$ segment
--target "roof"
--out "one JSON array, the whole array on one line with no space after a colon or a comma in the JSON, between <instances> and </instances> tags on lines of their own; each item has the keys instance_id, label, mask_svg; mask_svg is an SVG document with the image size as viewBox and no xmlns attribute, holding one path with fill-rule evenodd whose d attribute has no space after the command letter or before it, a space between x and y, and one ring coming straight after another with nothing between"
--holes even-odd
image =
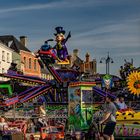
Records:
<instances>
[{"instance_id":1,"label":"roof","mask_svg":"<svg viewBox=\"0 0 140 140\"><path fill-rule=\"evenodd\" d=\"M49 72L47 68L43 68L43 70L41 67L41 73L46 74L50 73Z\"/></svg>"},{"instance_id":2,"label":"roof","mask_svg":"<svg viewBox=\"0 0 140 140\"><path fill-rule=\"evenodd\" d=\"M83 60L77 56L76 57L76 61L75 59L74 63L79 64L83 63Z\"/></svg>"},{"instance_id":3,"label":"roof","mask_svg":"<svg viewBox=\"0 0 140 140\"><path fill-rule=\"evenodd\" d=\"M21 51L19 50L23 50L25 51L32 52L30 50L20 43L20 41L19 41L12 35L3 35L5 36L0 36L0 42L1 42L12 49L13 50L18 53ZM8 45L9 43L9 47Z\"/></svg>"},{"instance_id":4,"label":"roof","mask_svg":"<svg viewBox=\"0 0 140 140\"><path fill-rule=\"evenodd\" d=\"M4 44L0 41L0 47L7 49L9 50L7 51L13 52L13 49L10 48Z\"/></svg>"}]
</instances>

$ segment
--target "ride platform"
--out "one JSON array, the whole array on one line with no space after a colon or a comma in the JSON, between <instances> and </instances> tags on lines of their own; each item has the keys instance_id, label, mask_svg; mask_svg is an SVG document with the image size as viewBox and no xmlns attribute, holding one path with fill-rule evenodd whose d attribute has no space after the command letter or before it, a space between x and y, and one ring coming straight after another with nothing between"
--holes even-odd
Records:
<instances>
[{"instance_id":1,"label":"ride platform","mask_svg":"<svg viewBox=\"0 0 140 140\"><path fill-rule=\"evenodd\" d=\"M68 60L62 61L64 60L61 60L56 62L58 65L66 65L70 64L70 61Z\"/></svg>"}]
</instances>

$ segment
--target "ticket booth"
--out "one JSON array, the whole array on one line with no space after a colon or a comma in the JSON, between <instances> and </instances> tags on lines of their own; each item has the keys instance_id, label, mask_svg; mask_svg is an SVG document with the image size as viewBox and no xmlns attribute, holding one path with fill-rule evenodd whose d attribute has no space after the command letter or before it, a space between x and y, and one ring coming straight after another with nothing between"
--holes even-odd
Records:
<instances>
[{"instance_id":1,"label":"ticket booth","mask_svg":"<svg viewBox=\"0 0 140 140\"><path fill-rule=\"evenodd\" d=\"M90 124L92 119L93 109L93 85L94 87L96 83L94 82L85 82L81 81L83 82L74 82L69 85L68 90L69 103L68 108L68 113L69 123L70 125L74 125L75 129L79 130L83 129L88 128Z\"/></svg>"}]
</instances>

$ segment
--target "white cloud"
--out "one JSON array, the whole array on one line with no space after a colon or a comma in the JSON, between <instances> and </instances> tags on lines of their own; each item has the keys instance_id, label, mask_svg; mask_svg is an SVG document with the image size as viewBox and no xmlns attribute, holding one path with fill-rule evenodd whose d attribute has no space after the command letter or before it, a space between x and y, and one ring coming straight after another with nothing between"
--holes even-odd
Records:
<instances>
[{"instance_id":1,"label":"white cloud","mask_svg":"<svg viewBox=\"0 0 140 140\"><path fill-rule=\"evenodd\" d=\"M36 5L22 6L15 7L11 8L4 9L0 9L0 13L3 14L1 13L14 12L21 11L34 10L38 10L52 7L52 5L48 4L36 4Z\"/></svg>"},{"instance_id":2,"label":"white cloud","mask_svg":"<svg viewBox=\"0 0 140 140\"><path fill-rule=\"evenodd\" d=\"M132 48L132 47L136 48L140 47L140 38L139 40L140 32L140 28L139 24L140 22L140 18L134 17L134 18L127 20L122 21L118 21L115 23L106 23L94 29L90 30L86 32L81 33L81 32L75 35L72 41L73 46L85 46L88 48L109 48L107 49L116 48Z\"/></svg>"},{"instance_id":3,"label":"white cloud","mask_svg":"<svg viewBox=\"0 0 140 140\"><path fill-rule=\"evenodd\" d=\"M83 32L81 32L75 35L76 38L86 37L90 36L94 36L103 35L109 33L121 33L125 32L124 33L132 32L136 31L134 32L139 32L138 27L138 23L140 23L140 19L139 17L135 17L133 18L132 16L132 19L126 20L117 21L114 23L109 23L114 21L111 21L105 22L97 27L95 25L95 29L94 26L93 27L94 29L91 29L87 31Z\"/></svg>"},{"instance_id":4,"label":"white cloud","mask_svg":"<svg viewBox=\"0 0 140 140\"><path fill-rule=\"evenodd\" d=\"M31 10L39 10L49 8L62 8L60 9L65 8L80 7L91 7L89 6L95 7L108 5L112 5L113 3L113 5L120 4L119 0L118 1L106 0L105 1L99 0L69 0L65 1L67 0L63 0L61 1L46 3L41 3L40 5L40 3L28 5L14 7L2 9L1 7L0 12L1 13L16 12Z\"/></svg>"},{"instance_id":5,"label":"white cloud","mask_svg":"<svg viewBox=\"0 0 140 140\"><path fill-rule=\"evenodd\" d=\"M82 0L79 1L73 0L73 2L71 1L63 1L47 3L39 4L40 3L36 4L35 4L20 6L10 8L0 9L0 13L3 14L1 13L15 12L19 11L17 12L23 11L34 10L38 10L50 8L56 8L54 9L59 8L63 9L61 8L76 7L83 7L92 5L90 4L93 3L91 0L86 1ZM95 0L94 5L95 3L95 2L97 3Z\"/></svg>"}]
</instances>

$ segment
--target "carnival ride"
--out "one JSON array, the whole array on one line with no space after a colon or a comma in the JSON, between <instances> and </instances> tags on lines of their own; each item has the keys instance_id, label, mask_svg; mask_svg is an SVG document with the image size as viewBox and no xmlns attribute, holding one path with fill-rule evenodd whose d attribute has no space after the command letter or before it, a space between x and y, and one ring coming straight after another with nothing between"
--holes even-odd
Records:
<instances>
[{"instance_id":1,"label":"carnival ride","mask_svg":"<svg viewBox=\"0 0 140 140\"><path fill-rule=\"evenodd\" d=\"M57 41L57 49L52 48L48 43L50 41L54 41L51 39L44 42L46 43L37 51L36 56L41 67L47 69L53 77L53 80L46 80L35 76L23 75L23 73L17 71L14 64L9 69L7 73L0 74L0 77L5 77L10 79L10 83L6 83L4 82L0 84L0 88L8 90L9 97L5 99L1 102L1 106L6 107L13 105L22 104L32 101L35 98L42 96L48 106L45 108L45 110L41 109L43 114L47 114L46 113L46 109L48 110L48 114L54 110L53 119L57 118L57 115L60 114L61 119L66 118L69 114L69 124L74 124L74 127L78 127L76 129L82 126L84 128L91 123L91 119L94 112L93 113L94 108L93 104L95 100L93 100L94 96L92 95L98 95L102 97L106 97L108 95L114 98L117 97L108 91L108 93L101 89L102 80L100 76L100 78L86 79L86 76L82 77L81 73L78 71L69 67L70 68L64 68L62 69L62 65L67 65L71 63L67 58L61 60L58 56L58 48L63 46L66 42L63 43L62 41L60 47ZM122 125L118 124L116 130L116 135L125 135L138 136L140 131L139 126L134 127L129 125L127 126L122 123L127 122L131 122L131 124L139 124L140 120L139 117L140 113L135 111L131 109L121 110L117 112L117 119ZM132 63L125 62L124 69L122 66L120 72L122 82L128 82L124 84L132 94L136 95L140 95L140 74L139 70L134 68ZM64 138L64 127L62 127L62 131L60 132L53 126L49 126L49 129L55 129L55 134L48 132L46 133L48 127L42 127L40 135L41 139L49 138L53 136L59 138ZM25 136L26 132L25 123L17 122L16 121L8 125L12 127L16 126L21 128ZM17 85L18 82L20 88L25 85L22 83L26 83L26 88L17 92L16 94L12 93L15 91L15 87L12 88L12 84ZM120 79L111 78L115 81L120 82ZM61 68L57 69L55 68L55 64ZM101 77L109 77L111 76L107 75ZM57 126L57 129L61 128L61 126ZM60 111L65 110L65 113ZM107 88L111 88L108 85ZM20 124L24 124L24 128L22 125ZM58 34L61 32L57 32ZM68 39L70 35L69 33ZM107 81L109 84L111 83Z\"/></svg>"},{"instance_id":2,"label":"carnival ride","mask_svg":"<svg viewBox=\"0 0 140 140\"><path fill-rule=\"evenodd\" d=\"M46 67L50 73L51 73L54 78L53 80L46 80L38 77L25 75L18 73L15 71L10 69L7 73L0 74L1 78L2 77L10 78L13 82L17 81L17 82L22 84L24 83L28 84L27 89L24 91L17 93L17 95L13 95L2 102L2 106L10 106L18 103L22 104L26 102L30 101L39 96L43 95L45 99L47 104L55 105L60 104L58 105L63 104L67 105L68 103L68 93L70 98L69 100L74 100L74 96L75 96L77 101L78 99L81 103L81 110L78 105L78 103L74 110L80 117L79 117L82 121L84 127L86 122L87 124L88 113L89 111L91 115L91 113L90 109L92 108L93 109L91 99L93 99L86 96L91 94L93 97L93 92L98 95L104 97L108 95L114 98L117 97L110 92L106 92L100 88L98 88L96 84L100 82L101 84L101 79L95 79L94 82L89 82L79 81L81 75L80 74L77 70L65 68L66 69L56 69L53 64L57 63L57 65L65 65L69 64L69 61L62 61L58 58L56 53L54 49L49 46L49 47L45 49L41 48L37 53L36 56L41 67ZM131 71L127 64L127 72L122 72L122 79L125 80L127 79L128 85L128 87L131 93L135 94L139 94L140 90L139 89L140 74L136 71L131 72ZM126 120L131 119L134 123L133 118L138 118L140 114L134 112L130 110L128 112L128 110L121 113L119 111L117 118L121 120L122 119L128 121ZM1 85L1 88L8 88L10 94L11 96L11 93L10 84L8 85ZM71 95L71 91L68 91L68 87L74 87L74 91L72 91L75 95ZM82 117L82 113L86 114L85 115L85 118ZM86 87L82 88L83 84ZM89 86L91 86L91 87L89 91ZM77 88L79 85L80 89ZM89 92L84 92L87 90ZM73 102L75 105L75 101ZM87 99L88 101L84 100ZM80 94L81 91L81 96Z\"/></svg>"},{"instance_id":3,"label":"carnival ride","mask_svg":"<svg viewBox=\"0 0 140 140\"><path fill-rule=\"evenodd\" d=\"M48 93L50 101L51 102L55 102L53 103L60 102L58 103L65 101L62 99L57 99L59 98L63 98L63 95L60 96L58 98L58 95L59 94L63 94L61 93L67 92L68 83L72 81L75 81L79 75L79 74L77 71L65 69L55 70L52 65L56 60L56 56L55 51L54 51L50 48L49 50L45 50L45 51L42 50L38 51L38 56L36 57L40 57L40 61L38 61L42 63L43 66L45 63L46 68L47 68L54 78L54 80L45 80L38 77L31 76L20 74L19 74L15 71L9 70L8 73L6 73L0 74L1 77L5 77L22 84L22 83L26 83L29 85L27 89L28 90L22 91L24 92L19 93L15 96L14 97L10 97L3 102L3 106L7 106L18 103L23 103L31 100L34 98L46 93ZM54 87L55 88L55 96L57 96L57 97L53 97L54 92L53 90L51 94L51 89L52 91ZM11 85L6 86L9 88L10 86ZM56 91L57 92L59 92L57 95ZM64 95L64 96L68 96L66 95ZM68 93L64 93L66 94Z\"/></svg>"}]
</instances>

